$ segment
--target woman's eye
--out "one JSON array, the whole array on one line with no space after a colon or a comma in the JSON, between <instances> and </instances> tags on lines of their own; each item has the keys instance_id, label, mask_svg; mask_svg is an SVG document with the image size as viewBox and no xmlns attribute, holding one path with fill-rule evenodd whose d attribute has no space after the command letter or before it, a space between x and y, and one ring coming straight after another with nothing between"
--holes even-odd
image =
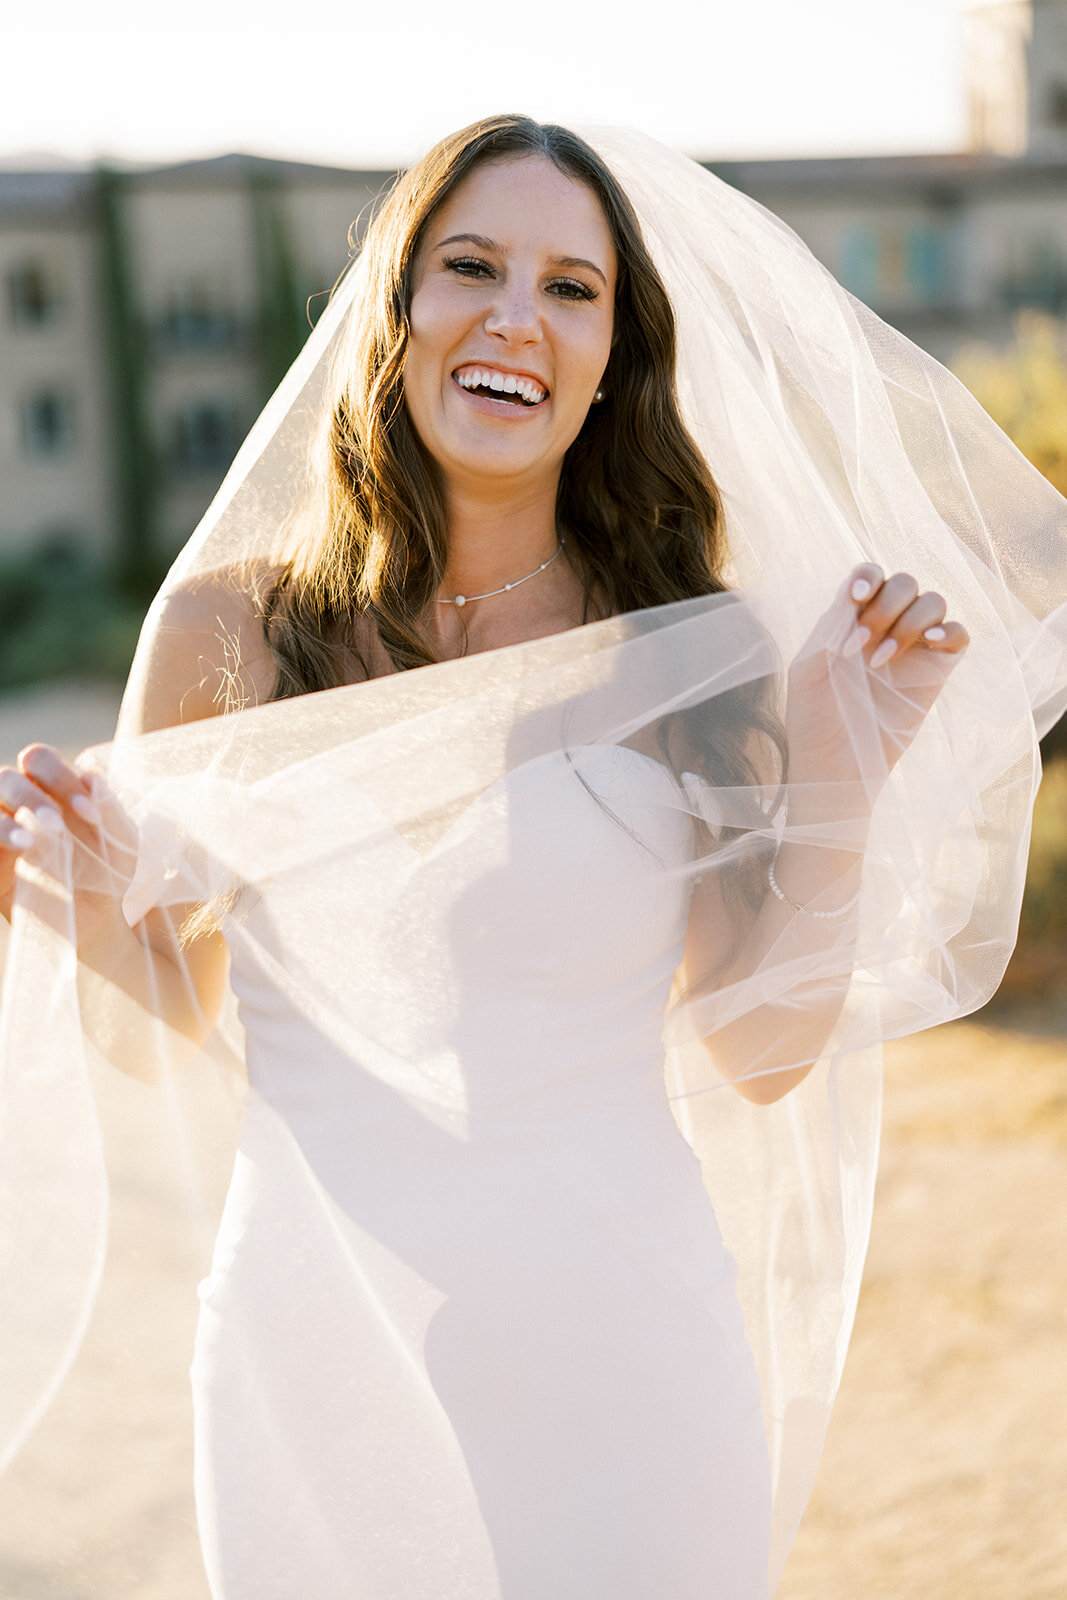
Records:
<instances>
[{"instance_id":1,"label":"woman's eye","mask_svg":"<svg viewBox=\"0 0 1067 1600\"><path fill-rule=\"evenodd\" d=\"M460 275L476 277L492 276L492 269L488 263L478 258L445 258L444 265L447 270L457 271Z\"/></svg>"},{"instance_id":2,"label":"woman's eye","mask_svg":"<svg viewBox=\"0 0 1067 1600\"><path fill-rule=\"evenodd\" d=\"M597 291L579 280L559 279L553 281L549 286L556 296L565 299L592 301L597 297Z\"/></svg>"},{"instance_id":3,"label":"woman's eye","mask_svg":"<svg viewBox=\"0 0 1067 1600\"><path fill-rule=\"evenodd\" d=\"M483 259L474 257L445 258L443 263L445 270L476 281L492 279L497 275L494 266ZM580 280L562 278L552 280L544 287L555 298L571 301L591 301L597 299L597 291Z\"/></svg>"}]
</instances>

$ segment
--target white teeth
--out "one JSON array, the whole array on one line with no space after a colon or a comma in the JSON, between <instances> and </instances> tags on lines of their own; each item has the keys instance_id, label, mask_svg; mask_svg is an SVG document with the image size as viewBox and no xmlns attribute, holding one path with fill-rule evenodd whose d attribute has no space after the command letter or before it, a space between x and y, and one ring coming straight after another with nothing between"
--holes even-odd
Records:
<instances>
[{"instance_id":1,"label":"white teeth","mask_svg":"<svg viewBox=\"0 0 1067 1600\"><path fill-rule=\"evenodd\" d=\"M545 399L546 392L535 380L486 369L472 368L455 374L455 380L466 390L488 389L495 393L518 394L528 405L536 405Z\"/></svg>"}]
</instances>

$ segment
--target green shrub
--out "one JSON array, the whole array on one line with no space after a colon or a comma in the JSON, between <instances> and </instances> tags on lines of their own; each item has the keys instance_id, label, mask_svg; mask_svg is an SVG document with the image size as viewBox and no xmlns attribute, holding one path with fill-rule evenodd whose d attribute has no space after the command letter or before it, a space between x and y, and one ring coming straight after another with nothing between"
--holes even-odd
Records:
<instances>
[{"instance_id":1,"label":"green shrub","mask_svg":"<svg viewBox=\"0 0 1067 1600\"><path fill-rule=\"evenodd\" d=\"M1037 941L1067 944L1067 757L1060 757L1047 765L1035 807L1032 838L1020 927L1020 942Z\"/></svg>"},{"instance_id":2,"label":"green shrub","mask_svg":"<svg viewBox=\"0 0 1067 1600\"><path fill-rule=\"evenodd\" d=\"M1037 311L1024 311L1015 318L1013 341L1001 350L977 342L963 346L953 359L952 369L1021 451L1061 493L1067 493L1067 326L1055 318Z\"/></svg>"},{"instance_id":3,"label":"green shrub","mask_svg":"<svg viewBox=\"0 0 1067 1600\"><path fill-rule=\"evenodd\" d=\"M129 667L143 615L143 608L122 594L110 566L66 543L26 555L0 559L0 691L58 678L81 677L123 679Z\"/></svg>"},{"instance_id":4,"label":"green shrub","mask_svg":"<svg viewBox=\"0 0 1067 1600\"><path fill-rule=\"evenodd\" d=\"M979 343L964 344L950 363L954 372L1033 465L1062 493L1067 495L1067 323L1045 313L1028 309L1015 317L1013 340L1002 349ZM1042 747L1045 759L1067 753L1067 719L1063 719L1046 737Z\"/></svg>"}]
</instances>

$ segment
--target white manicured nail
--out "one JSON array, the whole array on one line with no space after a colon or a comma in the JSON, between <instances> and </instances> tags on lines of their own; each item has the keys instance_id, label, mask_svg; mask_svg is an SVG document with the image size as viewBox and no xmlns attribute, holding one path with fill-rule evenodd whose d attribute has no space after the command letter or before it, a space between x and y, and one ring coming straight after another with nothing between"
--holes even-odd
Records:
<instances>
[{"instance_id":1,"label":"white manicured nail","mask_svg":"<svg viewBox=\"0 0 1067 1600\"><path fill-rule=\"evenodd\" d=\"M894 656L898 649L897 642L891 639L885 639L872 654L870 660L871 669L877 669L885 664Z\"/></svg>"},{"instance_id":2,"label":"white manicured nail","mask_svg":"<svg viewBox=\"0 0 1067 1600\"><path fill-rule=\"evenodd\" d=\"M46 804L36 808L28 806L19 807L13 817L24 831L30 832L31 838L35 836L35 830L43 829L54 834L65 831L65 825L59 812Z\"/></svg>"},{"instance_id":3,"label":"white manicured nail","mask_svg":"<svg viewBox=\"0 0 1067 1600\"><path fill-rule=\"evenodd\" d=\"M852 657L859 653L869 641L871 637L871 630L863 625L857 625L846 639L841 652L844 657Z\"/></svg>"},{"instance_id":4,"label":"white manicured nail","mask_svg":"<svg viewBox=\"0 0 1067 1600\"><path fill-rule=\"evenodd\" d=\"M20 827L15 827L10 830L8 837L9 848L21 851L31 849L34 843L34 836L26 830Z\"/></svg>"},{"instance_id":5,"label":"white manicured nail","mask_svg":"<svg viewBox=\"0 0 1067 1600\"><path fill-rule=\"evenodd\" d=\"M101 814L97 806L87 797L76 793L70 800L70 807L81 819L92 826L97 827L101 824Z\"/></svg>"},{"instance_id":6,"label":"white manicured nail","mask_svg":"<svg viewBox=\"0 0 1067 1600\"><path fill-rule=\"evenodd\" d=\"M859 602L868 598L872 592L872 586L869 581L861 578L856 580L851 587L850 593L853 600Z\"/></svg>"},{"instance_id":7,"label":"white manicured nail","mask_svg":"<svg viewBox=\"0 0 1067 1600\"><path fill-rule=\"evenodd\" d=\"M924 631L923 638L931 642L943 642L947 637L947 632L945 628L941 626L932 626Z\"/></svg>"}]
</instances>

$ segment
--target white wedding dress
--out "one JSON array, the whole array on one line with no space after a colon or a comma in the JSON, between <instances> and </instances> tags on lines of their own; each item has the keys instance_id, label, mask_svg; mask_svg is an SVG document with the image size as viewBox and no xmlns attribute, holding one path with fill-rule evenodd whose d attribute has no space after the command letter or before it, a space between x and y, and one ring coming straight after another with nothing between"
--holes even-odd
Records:
<instances>
[{"instance_id":1,"label":"white wedding dress","mask_svg":"<svg viewBox=\"0 0 1067 1600\"><path fill-rule=\"evenodd\" d=\"M376 883L324 850L319 868L281 878L235 918L232 977L246 1034L250 1091L240 1149L200 1317L193 1372L197 1419L197 1498L205 1556L215 1600L766 1600L770 1485L759 1386L736 1294L736 1266L723 1244L695 1157L675 1125L662 1079L662 1018L686 927L688 881L663 873L693 855L692 820L670 803L678 786L663 766L625 746L607 746L560 784L561 753L516 768L467 807L435 841L418 848L382 820ZM298 981L304 912L329 919L330 936L346 953L347 993L329 997L352 1020L350 1049L317 1030L271 979L272 956ZM432 1082L461 1084L462 1106L399 1092L366 1066L381 1057L418 1063ZM457 905L457 875L475 886ZM479 877L484 858L507 864Z\"/></svg>"},{"instance_id":2,"label":"white wedding dress","mask_svg":"<svg viewBox=\"0 0 1067 1600\"><path fill-rule=\"evenodd\" d=\"M507 648L135 737L82 757L106 821L98 845L44 832L20 866L0 1012L0 1468L17 1454L71 1368L97 1295L107 1230L108 1173L91 1090L93 1056L162 1082L189 1056L142 920L206 905L226 932L245 1039L221 1027L204 1049L249 1071L247 1118L199 1323L194 1364L198 1517L215 1600L763 1600L777 1582L812 1484L854 1317L874 1195L882 1042L973 1011L995 991L1016 936L1040 737L1067 707L1067 509L950 375L845 294L784 225L689 161L628 129L595 138L631 201L677 314L681 409L722 493L734 596L700 596ZM167 580L149 618L133 680L195 585L287 560L320 465L314 444L373 279L358 265L344 279ZM847 921L790 916L770 939L667 1005L693 888L766 890L768 864L791 843L852 851L863 841L862 893ZM786 782L736 760L749 697L770 683L781 711L787 670L807 659L824 667L860 782ZM840 585L859 561L914 574L967 627L972 643L947 682L917 650L875 672L841 649L855 618ZM78 972L79 915L96 895L118 900L144 946L143 970L127 983ZM769 1106L736 1095L702 1042L739 1021L747 1074L818 1061L797 1088ZM703 787L682 784L646 753L679 713L696 727Z\"/></svg>"}]
</instances>

